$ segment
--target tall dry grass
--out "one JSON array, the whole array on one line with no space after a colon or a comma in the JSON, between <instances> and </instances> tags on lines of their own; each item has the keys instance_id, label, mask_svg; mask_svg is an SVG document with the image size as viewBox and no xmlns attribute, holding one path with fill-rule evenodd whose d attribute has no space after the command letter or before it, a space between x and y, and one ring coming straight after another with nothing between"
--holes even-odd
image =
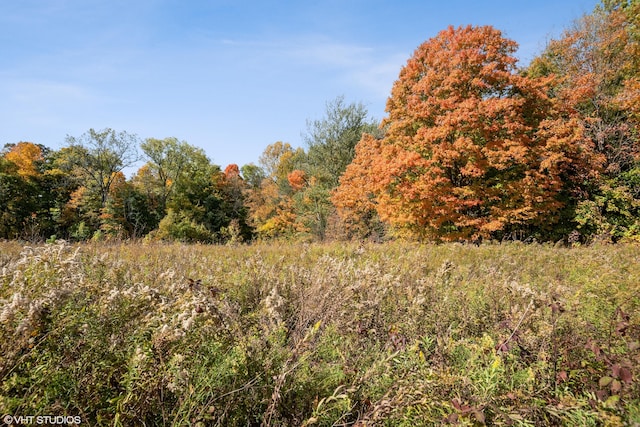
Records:
<instances>
[{"instance_id":1,"label":"tall dry grass","mask_svg":"<svg viewBox=\"0 0 640 427\"><path fill-rule=\"evenodd\" d=\"M623 245L564 248L536 245L424 245L398 242L381 245L352 244L224 246L133 244L48 245L17 248L15 243L0 243L0 412L13 415L74 415L91 425L431 425L440 423L510 425L633 425L640 422L640 310L640 247Z\"/></svg>"}]
</instances>

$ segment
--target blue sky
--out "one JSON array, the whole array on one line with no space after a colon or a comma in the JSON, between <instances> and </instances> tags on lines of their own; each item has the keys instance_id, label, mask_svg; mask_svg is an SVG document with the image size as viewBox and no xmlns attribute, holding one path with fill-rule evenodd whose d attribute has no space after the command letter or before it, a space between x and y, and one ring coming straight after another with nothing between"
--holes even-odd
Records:
<instances>
[{"instance_id":1,"label":"blue sky","mask_svg":"<svg viewBox=\"0 0 640 427\"><path fill-rule=\"evenodd\" d=\"M89 129L111 128L136 134L142 139L174 136L202 149L218 165L256 163L265 146L279 140L301 147L308 120L321 119L327 102L343 95L347 102L363 102L373 119L383 119L386 100L399 71L416 47L450 25L493 25L520 45L518 55L522 66L542 50L549 38L556 37L578 17L593 10L597 0L500 0L396 1L378 0L301 0L297 1L183 0L0 0L0 145L27 140L57 149L65 145L66 135L79 136Z\"/></svg>"}]
</instances>

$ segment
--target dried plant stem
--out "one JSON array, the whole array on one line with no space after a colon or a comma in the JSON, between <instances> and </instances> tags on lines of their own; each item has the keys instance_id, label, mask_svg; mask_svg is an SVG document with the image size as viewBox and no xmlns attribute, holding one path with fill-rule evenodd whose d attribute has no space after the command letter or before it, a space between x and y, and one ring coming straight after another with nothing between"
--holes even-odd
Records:
<instances>
[{"instance_id":1,"label":"dried plant stem","mask_svg":"<svg viewBox=\"0 0 640 427\"><path fill-rule=\"evenodd\" d=\"M530 300L530 301L524 312L520 318L516 326L509 337L498 346L498 350L499 349L508 344L513 338L521 325L529 310L532 306L533 304L533 300Z\"/></svg>"}]
</instances>

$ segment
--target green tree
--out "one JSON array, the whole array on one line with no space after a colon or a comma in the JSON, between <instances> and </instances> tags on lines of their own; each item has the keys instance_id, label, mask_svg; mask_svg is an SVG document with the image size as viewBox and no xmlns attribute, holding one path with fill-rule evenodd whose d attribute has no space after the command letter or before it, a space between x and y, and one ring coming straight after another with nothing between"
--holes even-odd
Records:
<instances>
[{"instance_id":1,"label":"green tree","mask_svg":"<svg viewBox=\"0 0 640 427\"><path fill-rule=\"evenodd\" d=\"M167 239L209 241L220 240L224 231L234 219L241 222L242 209L238 207L241 189L233 184L242 185L236 178L228 179L219 166L212 163L203 150L175 138L155 139L149 138L142 144L142 148L149 160L138 172L133 181L141 193L145 194L150 201L152 208L157 214L159 230L154 236Z\"/></svg>"},{"instance_id":2,"label":"green tree","mask_svg":"<svg viewBox=\"0 0 640 427\"><path fill-rule=\"evenodd\" d=\"M68 147L64 147L59 150L49 152L45 157L43 176L42 175L44 192L50 200L50 206L49 210L54 227L50 235L55 235L60 238L71 238L71 229L81 221L86 220L91 221L85 217L73 205L69 203L84 181L82 171L73 163L74 149ZM99 212L100 206L97 202L91 207L92 211ZM97 229L98 223L92 228Z\"/></svg>"},{"instance_id":3,"label":"green tree","mask_svg":"<svg viewBox=\"0 0 640 427\"><path fill-rule=\"evenodd\" d=\"M3 238L18 238L24 227L25 223L37 209L34 198L35 189L31 186L29 181L20 175L18 165L2 156L0 159L0 236Z\"/></svg>"},{"instance_id":4,"label":"green tree","mask_svg":"<svg viewBox=\"0 0 640 427\"><path fill-rule=\"evenodd\" d=\"M17 144L8 144L0 154L1 158L0 173L0 209L3 225L0 232L5 237L18 237L33 240L41 240L56 232L55 209L57 205L61 181L54 176L50 174L51 160L56 153L41 145L28 142L21 142ZM69 198L67 194L63 203Z\"/></svg>"},{"instance_id":5,"label":"green tree","mask_svg":"<svg viewBox=\"0 0 640 427\"><path fill-rule=\"evenodd\" d=\"M83 185L91 191L95 191L99 198L101 208L105 206L111 187L119 172L132 165L139 160L137 149L139 142L137 136L124 132L117 132L109 127L100 131L91 129L79 137L68 136L67 140L70 150L70 160L80 173Z\"/></svg>"},{"instance_id":6,"label":"green tree","mask_svg":"<svg viewBox=\"0 0 640 427\"><path fill-rule=\"evenodd\" d=\"M213 241L214 237L204 225L191 218L187 212L176 213L173 209L169 208L166 216L160 222L158 230L155 233L155 237L164 240L175 240L185 242L200 242L207 243Z\"/></svg>"},{"instance_id":7,"label":"green tree","mask_svg":"<svg viewBox=\"0 0 640 427\"><path fill-rule=\"evenodd\" d=\"M163 139L148 138L141 144L141 148L148 160L147 166L149 170L149 180L147 183L149 190L157 200L157 208L164 216L168 199L175 188L178 182L187 178L183 174L189 163L195 161L194 159L204 154L194 147L183 141L179 141L175 136Z\"/></svg>"},{"instance_id":8,"label":"green tree","mask_svg":"<svg viewBox=\"0 0 640 427\"><path fill-rule=\"evenodd\" d=\"M165 206L172 209L177 212L190 212L196 220L201 221L204 217L207 209L205 206L209 197L215 197L215 192L214 187L221 171L219 166L212 163L203 150L183 142L180 149L180 155L184 158L179 173L174 176L175 181L169 182L170 190L170 196Z\"/></svg>"},{"instance_id":9,"label":"green tree","mask_svg":"<svg viewBox=\"0 0 640 427\"><path fill-rule=\"evenodd\" d=\"M295 185L295 191L292 197L294 202L295 212L299 221L305 226L305 230L309 230L316 239L321 241L325 239L329 217L334 210L330 200L330 189L314 177L310 177L309 179ZM294 173L299 171L295 171L289 177L300 176Z\"/></svg>"},{"instance_id":10,"label":"green tree","mask_svg":"<svg viewBox=\"0 0 640 427\"><path fill-rule=\"evenodd\" d=\"M261 167L251 163L250 164L244 165L240 168L241 174L245 182L249 189L255 189L259 188L262 182L266 177L265 171Z\"/></svg>"},{"instance_id":11,"label":"green tree","mask_svg":"<svg viewBox=\"0 0 640 427\"><path fill-rule=\"evenodd\" d=\"M338 185L340 177L351 162L355 154L355 147L364 133L379 134L378 124L368 117L368 112L364 105L360 103L345 104L343 95L326 104L325 116L321 119L307 122L307 132L304 139L308 146L308 153L309 173L324 184L330 189L334 188Z\"/></svg>"},{"instance_id":12,"label":"green tree","mask_svg":"<svg viewBox=\"0 0 640 427\"><path fill-rule=\"evenodd\" d=\"M380 135L381 133L376 122L368 117L368 112L362 103L346 103L342 95L326 104L325 116L321 119L307 122L307 131L304 138L308 148L307 161L304 167L305 172L308 177L306 184L296 195L296 208L304 223L317 239L324 240L326 236L326 231L332 217L337 218L334 208L330 200L331 192L338 186L340 177L353 159L355 154L355 148L364 133ZM341 223L336 228L343 228Z\"/></svg>"},{"instance_id":13,"label":"green tree","mask_svg":"<svg viewBox=\"0 0 640 427\"><path fill-rule=\"evenodd\" d=\"M225 229L223 238L236 241L240 240L247 241L251 239L253 234L253 229L248 223L248 209L246 203L246 194L248 185L240 174L240 168L235 164L230 164L225 168L224 173L219 176L218 183L218 190L224 202L224 210L229 220L228 224L223 227Z\"/></svg>"},{"instance_id":14,"label":"green tree","mask_svg":"<svg viewBox=\"0 0 640 427\"><path fill-rule=\"evenodd\" d=\"M155 219L154 229L171 209L174 213L169 222L165 221L165 226L178 219L181 221L186 218L202 225L206 216L216 215L206 210L216 209L212 206L206 206L212 196L214 181L214 176L220 173L220 168L212 164L203 150L177 138L171 137L162 139L148 138L141 144L141 148L148 160L146 164L142 166L132 180L136 188L148 199L149 209Z\"/></svg>"},{"instance_id":15,"label":"green tree","mask_svg":"<svg viewBox=\"0 0 640 427\"><path fill-rule=\"evenodd\" d=\"M106 206L102 209L100 230L109 237L128 238L139 238L143 236L154 229L157 225L147 197L136 187L132 181L127 181L123 173L118 173L117 179L114 180Z\"/></svg>"}]
</instances>

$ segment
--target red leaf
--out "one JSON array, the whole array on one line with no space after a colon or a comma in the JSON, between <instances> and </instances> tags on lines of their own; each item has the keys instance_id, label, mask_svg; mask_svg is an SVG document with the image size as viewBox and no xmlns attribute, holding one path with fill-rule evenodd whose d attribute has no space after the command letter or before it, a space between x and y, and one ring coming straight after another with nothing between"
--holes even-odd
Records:
<instances>
[{"instance_id":1,"label":"red leaf","mask_svg":"<svg viewBox=\"0 0 640 427\"><path fill-rule=\"evenodd\" d=\"M568 380L568 376L567 372L563 370L563 371L558 372L557 377L557 381L561 383L566 381Z\"/></svg>"},{"instance_id":2,"label":"red leaf","mask_svg":"<svg viewBox=\"0 0 640 427\"><path fill-rule=\"evenodd\" d=\"M612 371L614 379L615 378L620 378L620 372L621 366L617 363L612 366Z\"/></svg>"},{"instance_id":3,"label":"red leaf","mask_svg":"<svg viewBox=\"0 0 640 427\"><path fill-rule=\"evenodd\" d=\"M620 368L619 377L625 384L631 384L632 382L632 375L631 371L627 368L622 367L624 368Z\"/></svg>"},{"instance_id":4,"label":"red leaf","mask_svg":"<svg viewBox=\"0 0 640 427\"><path fill-rule=\"evenodd\" d=\"M451 402L455 409L460 410L461 410L462 406L462 404L459 398L455 398L451 400Z\"/></svg>"}]
</instances>

